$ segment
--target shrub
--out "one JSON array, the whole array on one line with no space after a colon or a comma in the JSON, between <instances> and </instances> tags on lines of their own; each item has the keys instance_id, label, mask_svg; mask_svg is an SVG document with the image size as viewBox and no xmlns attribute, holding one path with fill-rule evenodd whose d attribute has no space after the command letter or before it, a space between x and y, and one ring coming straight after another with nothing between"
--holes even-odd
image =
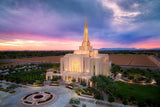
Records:
<instances>
[{"instance_id":1,"label":"shrub","mask_svg":"<svg viewBox=\"0 0 160 107\"><path fill-rule=\"evenodd\" d=\"M95 99L98 99L103 100L103 96L99 93L96 93L94 96Z\"/></svg>"},{"instance_id":2,"label":"shrub","mask_svg":"<svg viewBox=\"0 0 160 107\"><path fill-rule=\"evenodd\" d=\"M127 100L123 100L122 102L125 106L126 105L128 104Z\"/></svg>"},{"instance_id":3,"label":"shrub","mask_svg":"<svg viewBox=\"0 0 160 107\"><path fill-rule=\"evenodd\" d=\"M74 103L78 105L80 104L80 101L77 99L76 100L75 98Z\"/></svg>"},{"instance_id":4,"label":"shrub","mask_svg":"<svg viewBox=\"0 0 160 107\"><path fill-rule=\"evenodd\" d=\"M87 107L86 104L83 104L82 107Z\"/></svg>"},{"instance_id":5,"label":"shrub","mask_svg":"<svg viewBox=\"0 0 160 107\"><path fill-rule=\"evenodd\" d=\"M129 76L129 79L132 80L134 79L134 76Z\"/></svg>"},{"instance_id":6,"label":"shrub","mask_svg":"<svg viewBox=\"0 0 160 107\"><path fill-rule=\"evenodd\" d=\"M136 77L134 80L133 78L133 82L137 82L137 81Z\"/></svg>"},{"instance_id":7,"label":"shrub","mask_svg":"<svg viewBox=\"0 0 160 107\"><path fill-rule=\"evenodd\" d=\"M122 68L118 65L112 65L111 72L115 74L115 73L120 71L121 69Z\"/></svg>"},{"instance_id":8,"label":"shrub","mask_svg":"<svg viewBox=\"0 0 160 107\"><path fill-rule=\"evenodd\" d=\"M108 101L110 102L114 102L115 100L113 96L109 96Z\"/></svg>"},{"instance_id":9,"label":"shrub","mask_svg":"<svg viewBox=\"0 0 160 107\"><path fill-rule=\"evenodd\" d=\"M72 79L72 82L76 82L76 80L74 79Z\"/></svg>"},{"instance_id":10,"label":"shrub","mask_svg":"<svg viewBox=\"0 0 160 107\"><path fill-rule=\"evenodd\" d=\"M58 77L57 76L53 76L52 80L50 81L57 81L58 79Z\"/></svg>"},{"instance_id":11,"label":"shrub","mask_svg":"<svg viewBox=\"0 0 160 107\"><path fill-rule=\"evenodd\" d=\"M77 94L80 90L80 89L76 87L72 88L74 89Z\"/></svg>"},{"instance_id":12,"label":"shrub","mask_svg":"<svg viewBox=\"0 0 160 107\"><path fill-rule=\"evenodd\" d=\"M130 102L133 101L131 102L136 101L135 97L134 96L130 96L129 99Z\"/></svg>"},{"instance_id":13,"label":"shrub","mask_svg":"<svg viewBox=\"0 0 160 107\"><path fill-rule=\"evenodd\" d=\"M81 102L77 99L75 99L71 98L69 102L69 104L75 104L79 105L80 103Z\"/></svg>"},{"instance_id":14,"label":"shrub","mask_svg":"<svg viewBox=\"0 0 160 107\"><path fill-rule=\"evenodd\" d=\"M42 83L39 79L38 81L37 79L36 84L42 84Z\"/></svg>"},{"instance_id":15,"label":"shrub","mask_svg":"<svg viewBox=\"0 0 160 107\"><path fill-rule=\"evenodd\" d=\"M14 89L18 87L14 85L13 85L9 86L5 89Z\"/></svg>"},{"instance_id":16,"label":"shrub","mask_svg":"<svg viewBox=\"0 0 160 107\"><path fill-rule=\"evenodd\" d=\"M151 106L152 103L151 99L146 99L145 101L148 106Z\"/></svg>"},{"instance_id":17,"label":"shrub","mask_svg":"<svg viewBox=\"0 0 160 107\"><path fill-rule=\"evenodd\" d=\"M145 104L142 102L138 102L138 107L145 107Z\"/></svg>"},{"instance_id":18,"label":"shrub","mask_svg":"<svg viewBox=\"0 0 160 107\"><path fill-rule=\"evenodd\" d=\"M144 81L146 79L142 77L141 77L137 79L139 80L137 81Z\"/></svg>"},{"instance_id":19,"label":"shrub","mask_svg":"<svg viewBox=\"0 0 160 107\"><path fill-rule=\"evenodd\" d=\"M147 78L146 81L147 83L151 83L152 79L151 78Z\"/></svg>"},{"instance_id":20,"label":"shrub","mask_svg":"<svg viewBox=\"0 0 160 107\"><path fill-rule=\"evenodd\" d=\"M83 80L80 84L83 86L86 86L86 82L84 81Z\"/></svg>"},{"instance_id":21,"label":"shrub","mask_svg":"<svg viewBox=\"0 0 160 107\"><path fill-rule=\"evenodd\" d=\"M70 99L69 104L73 104L73 99Z\"/></svg>"},{"instance_id":22,"label":"shrub","mask_svg":"<svg viewBox=\"0 0 160 107\"><path fill-rule=\"evenodd\" d=\"M121 94L117 94L117 97L121 100L123 100L123 96Z\"/></svg>"}]
</instances>

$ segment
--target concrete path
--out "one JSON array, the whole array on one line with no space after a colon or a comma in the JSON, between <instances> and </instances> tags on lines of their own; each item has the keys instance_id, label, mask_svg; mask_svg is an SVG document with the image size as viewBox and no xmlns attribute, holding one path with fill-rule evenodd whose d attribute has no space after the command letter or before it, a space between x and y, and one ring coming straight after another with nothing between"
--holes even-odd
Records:
<instances>
[{"instance_id":1,"label":"concrete path","mask_svg":"<svg viewBox=\"0 0 160 107\"><path fill-rule=\"evenodd\" d=\"M1 102L0 103L0 107L34 107L32 106L26 106L22 104L20 100L21 100L21 98L30 93L32 93L38 91L46 91L54 93L57 97L57 100L55 102L51 102L45 105L39 106L36 107L64 107L68 105L69 104L69 100L72 98L82 98L88 100L93 100L95 103L91 103L86 101L80 101L81 103L80 102L80 107L82 107L82 104L86 104L87 106L88 107L105 107L105 106L97 104L96 104L96 101L98 101L111 104L112 105L118 107L132 107L130 106L129 106L117 103L111 103L107 101L98 100L91 98L90 98L79 96L74 92L76 91L66 88L65 89L65 85L57 86L48 86L48 85L41 87L34 87L23 85L21 86L25 86L25 88L19 87L20 88L16 88L16 93L10 95L5 99ZM3 83L7 83L9 82L5 82ZM10 84L12 84L11 82ZM21 85L20 83L19 85Z\"/></svg>"},{"instance_id":2,"label":"concrete path","mask_svg":"<svg viewBox=\"0 0 160 107\"><path fill-rule=\"evenodd\" d=\"M23 90L19 91L19 93L18 94L14 94L14 95L10 97L0 104L0 107L26 107L28 106L26 106L22 104L21 103L20 99L27 94L32 93L37 91L41 91L43 90L48 91L53 93L58 97L56 101L53 103L52 102L45 105L39 106L37 107L65 107L68 103L71 97L70 97L69 93L68 93L65 91L59 88L55 87L46 87L44 90L44 86L43 88L27 88L27 90ZM29 107L33 107L34 106L29 106Z\"/></svg>"}]
</instances>

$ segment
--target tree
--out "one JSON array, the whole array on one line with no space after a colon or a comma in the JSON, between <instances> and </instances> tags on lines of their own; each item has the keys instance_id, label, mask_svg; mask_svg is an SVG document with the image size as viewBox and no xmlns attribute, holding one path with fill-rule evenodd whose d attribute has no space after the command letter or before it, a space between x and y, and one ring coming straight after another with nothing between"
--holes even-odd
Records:
<instances>
[{"instance_id":1,"label":"tree","mask_svg":"<svg viewBox=\"0 0 160 107\"><path fill-rule=\"evenodd\" d=\"M97 89L98 89L102 91L104 88L104 87L106 84L101 78L97 78Z\"/></svg>"},{"instance_id":2,"label":"tree","mask_svg":"<svg viewBox=\"0 0 160 107\"><path fill-rule=\"evenodd\" d=\"M85 81L81 81L81 83L79 83L83 86L86 86L86 82Z\"/></svg>"},{"instance_id":3,"label":"tree","mask_svg":"<svg viewBox=\"0 0 160 107\"><path fill-rule=\"evenodd\" d=\"M86 104L82 104L82 107L87 107Z\"/></svg>"},{"instance_id":4,"label":"tree","mask_svg":"<svg viewBox=\"0 0 160 107\"><path fill-rule=\"evenodd\" d=\"M144 107L147 106L143 103L145 102L138 102L138 107Z\"/></svg>"},{"instance_id":5,"label":"tree","mask_svg":"<svg viewBox=\"0 0 160 107\"><path fill-rule=\"evenodd\" d=\"M132 80L134 79L134 76L129 76L129 79Z\"/></svg>"},{"instance_id":6,"label":"tree","mask_svg":"<svg viewBox=\"0 0 160 107\"><path fill-rule=\"evenodd\" d=\"M117 99L118 98L121 100L123 100L123 98L122 94L118 93L117 95Z\"/></svg>"},{"instance_id":7,"label":"tree","mask_svg":"<svg viewBox=\"0 0 160 107\"><path fill-rule=\"evenodd\" d=\"M125 105L129 104L128 103L126 99L121 102Z\"/></svg>"},{"instance_id":8,"label":"tree","mask_svg":"<svg viewBox=\"0 0 160 107\"><path fill-rule=\"evenodd\" d=\"M92 76L91 78L92 84L93 82L93 87L95 87L95 84L97 80L96 76Z\"/></svg>"},{"instance_id":9,"label":"tree","mask_svg":"<svg viewBox=\"0 0 160 107\"><path fill-rule=\"evenodd\" d=\"M129 99L130 102L133 101L131 102L136 101L135 97L134 96L130 96Z\"/></svg>"},{"instance_id":10,"label":"tree","mask_svg":"<svg viewBox=\"0 0 160 107\"><path fill-rule=\"evenodd\" d=\"M74 79L73 77L72 82L76 82L75 77Z\"/></svg>"},{"instance_id":11,"label":"tree","mask_svg":"<svg viewBox=\"0 0 160 107\"><path fill-rule=\"evenodd\" d=\"M121 67L117 65L115 65L111 68L111 72L115 74L116 73L120 71L121 69Z\"/></svg>"},{"instance_id":12,"label":"tree","mask_svg":"<svg viewBox=\"0 0 160 107\"><path fill-rule=\"evenodd\" d=\"M102 92L102 91L107 92L111 95L113 95L114 90L118 89L117 88L114 82L112 82L114 81L110 79L110 78L103 75L99 75L97 76L93 76L91 77L91 81L92 81L94 86ZM94 85L95 83L96 85L97 86Z\"/></svg>"},{"instance_id":13,"label":"tree","mask_svg":"<svg viewBox=\"0 0 160 107\"><path fill-rule=\"evenodd\" d=\"M103 96L101 94L97 93L94 95L95 100L96 99L98 99L103 100Z\"/></svg>"},{"instance_id":14,"label":"tree","mask_svg":"<svg viewBox=\"0 0 160 107\"><path fill-rule=\"evenodd\" d=\"M73 102L73 99L70 99L69 104L73 104L74 100Z\"/></svg>"},{"instance_id":15,"label":"tree","mask_svg":"<svg viewBox=\"0 0 160 107\"><path fill-rule=\"evenodd\" d=\"M110 102L114 102L115 100L113 96L109 96L108 101Z\"/></svg>"},{"instance_id":16,"label":"tree","mask_svg":"<svg viewBox=\"0 0 160 107\"><path fill-rule=\"evenodd\" d=\"M38 80L34 83L34 85L38 85L42 84L42 82Z\"/></svg>"},{"instance_id":17,"label":"tree","mask_svg":"<svg viewBox=\"0 0 160 107\"><path fill-rule=\"evenodd\" d=\"M152 102L152 100L150 99L146 99L145 101L148 106L151 106Z\"/></svg>"}]
</instances>

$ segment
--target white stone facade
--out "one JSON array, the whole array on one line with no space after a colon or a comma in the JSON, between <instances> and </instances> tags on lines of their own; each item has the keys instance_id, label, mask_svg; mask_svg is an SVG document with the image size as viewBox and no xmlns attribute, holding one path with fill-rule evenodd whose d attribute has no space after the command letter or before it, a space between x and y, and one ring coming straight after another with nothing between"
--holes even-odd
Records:
<instances>
[{"instance_id":1,"label":"white stone facade","mask_svg":"<svg viewBox=\"0 0 160 107\"><path fill-rule=\"evenodd\" d=\"M91 77L95 75L95 76L98 75L102 74L103 75L108 76L110 75L111 63L109 60L109 58L108 54L100 54L99 55L98 50L93 50L92 46L91 46L89 41L88 34L87 21L85 24L84 34L84 38L82 44L83 45L79 47L79 50L75 50L73 54L66 54L62 59L61 57L60 64L60 70L62 77L63 80L67 82L69 82L73 79L75 79L77 83L83 80L88 84L89 81Z\"/></svg>"}]
</instances>

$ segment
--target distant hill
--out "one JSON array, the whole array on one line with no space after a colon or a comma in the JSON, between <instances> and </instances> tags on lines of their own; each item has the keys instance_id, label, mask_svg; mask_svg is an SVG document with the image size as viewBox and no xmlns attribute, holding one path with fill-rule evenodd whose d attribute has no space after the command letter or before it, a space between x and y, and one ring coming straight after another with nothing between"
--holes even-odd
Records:
<instances>
[{"instance_id":1,"label":"distant hill","mask_svg":"<svg viewBox=\"0 0 160 107\"><path fill-rule=\"evenodd\" d=\"M140 48L141 49L133 48L101 48L97 50L160 50L160 48L154 48L150 49Z\"/></svg>"}]
</instances>

